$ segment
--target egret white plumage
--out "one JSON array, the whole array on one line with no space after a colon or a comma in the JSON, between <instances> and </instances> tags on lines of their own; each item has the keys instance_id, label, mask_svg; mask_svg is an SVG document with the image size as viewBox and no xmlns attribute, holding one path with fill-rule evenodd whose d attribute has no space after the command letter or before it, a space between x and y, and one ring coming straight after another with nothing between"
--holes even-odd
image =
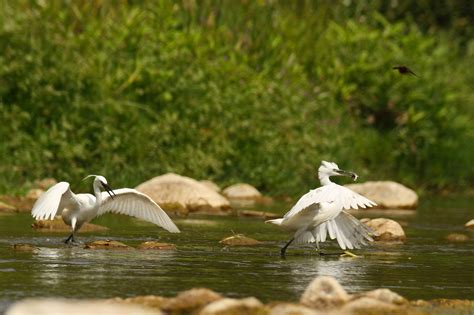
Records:
<instances>
[{"instance_id":1,"label":"egret white plumage","mask_svg":"<svg viewBox=\"0 0 474 315\"><path fill-rule=\"evenodd\" d=\"M89 222L94 218L108 212L113 212L136 217L148 221L157 225L172 233L179 233L180 231L164 211L148 196L134 189L126 188L112 190L103 176L97 175L90 175L85 178L94 177L93 185L94 195L90 194L76 194L71 191L69 182L60 182L50 188L44 193L40 197L33 206L32 215L35 219L41 220L48 219L54 219L56 215L61 215L64 222L71 227L72 231L71 235L65 240L65 243L75 242L75 233L81 228L83 224ZM101 192L102 188L106 192Z\"/></svg>"},{"instance_id":2,"label":"egret white plumage","mask_svg":"<svg viewBox=\"0 0 474 315\"><path fill-rule=\"evenodd\" d=\"M290 211L285 214L283 218L265 221L268 223L274 224L290 231L295 231L294 237L287 242L285 246L281 249L281 255L284 256L287 248L292 242L299 243L316 243L318 251L320 251L319 242L325 242L328 234L331 239L336 239L339 245L343 249L350 249L359 248L369 242L373 241L370 229L346 211L344 210L363 208L375 206L376 203L347 188L331 182L330 176L346 176L351 177L354 181L358 178L357 174L339 169L336 163L323 161L318 170L318 176L322 186L316 189L311 190L300 198Z\"/></svg>"}]
</instances>

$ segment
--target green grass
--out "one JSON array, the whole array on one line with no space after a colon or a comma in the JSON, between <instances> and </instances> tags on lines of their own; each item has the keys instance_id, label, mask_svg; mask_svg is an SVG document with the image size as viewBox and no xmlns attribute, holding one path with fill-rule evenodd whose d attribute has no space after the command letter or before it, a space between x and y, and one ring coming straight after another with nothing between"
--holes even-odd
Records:
<instances>
[{"instance_id":1,"label":"green grass","mask_svg":"<svg viewBox=\"0 0 474 315\"><path fill-rule=\"evenodd\" d=\"M114 2L98 1L60 1L2 1L0 7L0 111L0 193L17 193L23 191L37 178L52 177L77 183L88 173L104 174L115 187L132 186L164 172L174 172L199 179L211 179L222 185L243 181L254 185L268 194L298 194L317 185L316 171L321 159L336 161L341 167L357 171L363 179L394 179L420 190L465 189L474 182L474 171L470 162L474 160L472 121L474 116L472 91L474 43L448 31L432 33L420 30L410 19L388 20L374 9L361 11L356 7L332 6L310 2L222 1L186 1ZM421 78L399 75L390 69L395 64L409 64Z\"/></svg>"}]
</instances>

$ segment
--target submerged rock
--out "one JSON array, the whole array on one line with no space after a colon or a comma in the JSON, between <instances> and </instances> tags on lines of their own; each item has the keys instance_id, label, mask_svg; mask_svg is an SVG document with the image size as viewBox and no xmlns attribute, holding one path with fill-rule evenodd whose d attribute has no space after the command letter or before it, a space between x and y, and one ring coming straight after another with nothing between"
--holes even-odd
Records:
<instances>
[{"instance_id":1,"label":"submerged rock","mask_svg":"<svg viewBox=\"0 0 474 315\"><path fill-rule=\"evenodd\" d=\"M396 241L400 241L402 242L406 240L406 236L404 231L401 225L397 222L393 220L384 218L378 218L374 219L361 219L361 222L365 224L369 227L374 231L375 235L373 235L374 240L379 241L389 241L391 242Z\"/></svg>"},{"instance_id":2,"label":"submerged rock","mask_svg":"<svg viewBox=\"0 0 474 315\"><path fill-rule=\"evenodd\" d=\"M85 244L84 248L87 249L132 249L132 247L120 242L112 240L97 240L99 241L95 241Z\"/></svg>"},{"instance_id":3,"label":"submerged rock","mask_svg":"<svg viewBox=\"0 0 474 315\"><path fill-rule=\"evenodd\" d=\"M314 279L308 286L300 299L300 303L306 306L317 309L329 309L342 306L350 300L350 296L338 282L335 278L328 276L319 276Z\"/></svg>"},{"instance_id":4,"label":"submerged rock","mask_svg":"<svg viewBox=\"0 0 474 315\"><path fill-rule=\"evenodd\" d=\"M169 243L164 243L153 241L147 241L138 245L137 249L152 250L175 250L177 245Z\"/></svg>"},{"instance_id":5,"label":"submerged rock","mask_svg":"<svg viewBox=\"0 0 474 315\"><path fill-rule=\"evenodd\" d=\"M474 219L473 219L469 221L465 224L465 228L474 229Z\"/></svg>"},{"instance_id":6,"label":"submerged rock","mask_svg":"<svg viewBox=\"0 0 474 315\"><path fill-rule=\"evenodd\" d=\"M469 240L469 236L465 235L466 234L454 233L450 233L444 238L447 240L451 242L464 242Z\"/></svg>"},{"instance_id":7,"label":"submerged rock","mask_svg":"<svg viewBox=\"0 0 474 315\"><path fill-rule=\"evenodd\" d=\"M202 309L199 313L199 315L262 315L266 314L263 304L259 300L254 297L250 297L248 298L238 299L224 298L209 304Z\"/></svg>"},{"instance_id":8,"label":"submerged rock","mask_svg":"<svg viewBox=\"0 0 474 315\"><path fill-rule=\"evenodd\" d=\"M185 215L191 212L197 212L213 214L225 214L230 212L230 204L228 200L213 190L191 178L182 176L176 174L168 173L154 178L137 186L137 190L148 195L165 210L171 212L177 212Z\"/></svg>"},{"instance_id":9,"label":"submerged rock","mask_svg":"<svg viewBox=\"0 0 474 315\"><path fill-rule=\"evenodd\" d=\"M240 210L236 213L240 216L250 217L254 217L261 218L265 220L272 219L280 218L282 216L271 212L258 211L252 210Z\"/></svg>"},{"instance_id":10,"label":"submerged rock","mask_svg":"<svg viewBox=\"0 0 474 315\"><path fill-rule=\"evenodd\" d=\"M209 289L205 288L194 288L189 290L181 292L175 297L167 299L162 303L161 308L168 313L189 313L198 309L212 302L222 299L223 297L219 294Z\"/></svg>"},{"instance_id":11,"label":"submerged rock","mask_svg":"<svg viewBox=\"0 0 474 315\"><path fill-rule=\"evenodd\" d=\"M30 251L34 251L38 249L40 249L39 248L33 245L29 244L24 244L18 243L20 244L15 244L12 246L14 250L19 251L24 251L28 252Z\"/></svg>"},{"instance_id":12,"label":"submerged rock","mask_svg":"<svg viewBox=\"0 0 474 315\"><path fill-rule=\"evenodd\" d=\"M58 217L53 220L38 220L34 222L31 226L35 230L43 232L71 232L71 227L65 224L62 218ZM102 226L98 225L89 223L85 223L80 230L82 232L105 231L109 228Z\"/></svg>"},{"instance_id":13,"label":"submerged rock","mask_svg":"<svg viewBox=\"0 0 474 315\"><path fill-rule=\"evenodd\" d=\"M251 246L256 245L264 243L263 242L247 237L241 234L235 234L237 235L230 236L219 241L219 243L224 245L231 246Z\"/></svg>"},{"instance_id":14,"label":"submerged rock","mask_svg":"<svg viewBox=\"0 0 474 315\"><path fill-rule=\"evenodd\" d=\"M102 314L125 315L159 315L163 313L160 310L148 308L143 306L131 304L125 305L122 303L100 300L76 300L57 298L36 298L34 299L26 299L15 303L7 310L6 315L66 315Z\"/></svg>"},{"instance_id":15,"label":"submerged rock","mask_svg":"<svg viewBox=\"0 0 474 315\"><path fill-rule=\"evenodd\" d=\"M349 184L344 186L360 194L377 203L377 208L381 208L410 209L416 208L418 201L418 196L415 191L412 190L401 184L391 181L370 181L365 183L355 184Z\"/></svg>"}]
</instances>

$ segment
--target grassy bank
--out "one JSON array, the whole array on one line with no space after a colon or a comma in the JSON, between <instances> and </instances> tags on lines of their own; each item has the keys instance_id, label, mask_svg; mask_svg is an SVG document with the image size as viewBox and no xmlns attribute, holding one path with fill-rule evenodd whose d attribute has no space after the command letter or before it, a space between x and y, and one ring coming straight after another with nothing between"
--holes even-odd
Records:
<instances>
[{"instance_id":1,"label":"grassy bank","mask_svg":"<svg viewBox=\"0 0 474 315\"><path fill-rule=\"evenodd\" d=\"M306 2L210 1L163 1L141 2L77 1L68 6L62 2L2 1L0 13L0 140L0 192L18 192L35 179L50 176L77 182L88 173L102 173L116 186L132 186L155 175L170 171L197 178L210 178L223 185L239 181L248 182L271 194L296 194L316 185L316 169L321 159L334 160L342 167L358 171L362 179L393 179L420 189L466 189L474 180L473 160L472 101L474 42L443 29L433 33L421 29L409 19L389 21L375 9L357 13L354 8L341 11L342 6L315 5ZM392 65L409 64L420 77L401 76L391 70Z\"/></svg>"}]
</instances>

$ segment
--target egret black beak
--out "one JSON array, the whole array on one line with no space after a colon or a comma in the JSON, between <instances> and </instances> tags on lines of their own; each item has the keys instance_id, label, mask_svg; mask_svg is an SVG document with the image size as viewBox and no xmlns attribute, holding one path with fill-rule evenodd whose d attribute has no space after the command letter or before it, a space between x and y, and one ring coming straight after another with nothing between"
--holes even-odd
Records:
<instances>
[{"instance_id":1,"label":"egret black beak","mask_svg":"<svg viewBox=\"0 0 474 315\"><path fill-rule=\"evenodd\" d=\"M101 183L105 191L109 194L112 199L113 199L115 195L116 197L116 195L109 185L102 182Z\"/></svg>"},{"instance_id":2,"label":"egret black beak","mask_svg":"<svg viewBox=\"0 0 474 315\"><path fill-rule=\"evenodd\" d=\"M351 177L353 181L356 181L358 177L358 175L352 172L341 170L335 170L339 175L344 176Z\"/></svg>"}]
</instances>

